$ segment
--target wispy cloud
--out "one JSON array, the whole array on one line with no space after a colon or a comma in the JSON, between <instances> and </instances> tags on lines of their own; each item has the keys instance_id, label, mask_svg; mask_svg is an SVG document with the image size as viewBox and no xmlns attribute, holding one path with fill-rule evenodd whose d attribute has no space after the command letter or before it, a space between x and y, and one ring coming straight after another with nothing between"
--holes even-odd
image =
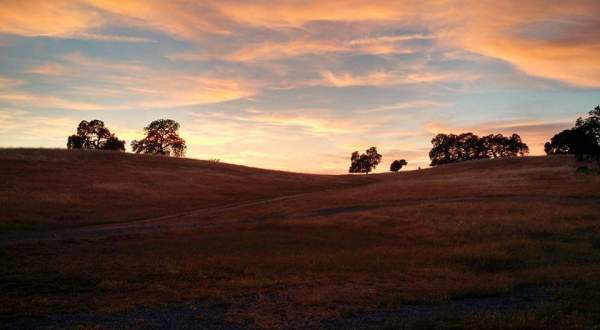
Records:
<instances>
[{"instance_id":1,"label":"wispy cloud","mask_svg":"<svg viewBox=\"0 0 600 330\"><path fill-rule=\"evenodd\" d=\"M87 111L88 110L100 110L105 108L105 106L98 104L87 102L80 102L61 98L49 95L42 95L35 93L22 92L16 91L18 92L3 92L0 96L0 101L15 105L34 107L55 108L62 109Z\"/></svg>"},{"instance_id":2,"label":"wispy cloud","mask_svg":"<svg viewBox=\"0 0 600 330\"><path fill-rule=\"evenodd\" d=\"M242 78L236 78L232 75L227 79L211 73L196 74L187 72L167 71L148 67L136 62L108 62L96 59L91 59L76 53L69 55L66 59L77 66L70 73L75 75L88 74L96 74L96 79L94 83L103 83L107 92L116 91L126 91L130 99L138 99L131 101L123 100L119 107L142 107L149 108L172 107L217 103L251 96L255 94L256 90L253 86L257 85Z\"/></svg>"},{"instance_id":3,"label":"wispy cloud","mask_svg":"<svg viewBox=\"0 0 600 330\"><path fill-rule=\"evenodd\" d=\"M507 61L530 75L559 80L580 87L600 87L600 65L597 54L600 44L596 37L600 24L595 14L600 10L598 1L581 1L574 3L532 1L525 3L517 1L491 2L468 1L460 6L445 2L422 2L357 1L343 5L336 1L320 1L275 3L234 1L205 2L167 1L62 0L50 1L28 0L20 1L10 0L5 2L0 10L0 32L28 36L47 36L92 39L102 41L149 42L148 38L97 33L98 29L115 24L126 25L165 33L183 39L204 42L208 36L215 35L234 38L247 28L256 29L289 29L290 35L284 40L250 40L222 55L231 60L246 61L295 56L304 54L351 51L379 54L411 52L410 47L396 47L395 43L416 40L432 40L439 45L449 45ZM305 34L298 39L294 31L305 29L314 22L361 22L361 28L368 27L367 36L348 39L314 37L328 32ZM431 32L400 35L390 35L383 33L391 26L399 23ZM542 30L551 23L554 37L534 32ZM184 53L173 57L193 59L193 55ZM348 34L360 34L360 29L356 28Z\"/></svg>"},{"instance_id":4,"label":"wispy cloud","mask_svg":"<svg viewBox=\"0 0 600 330\"><path fill-rule=\"evenodd\" d=\"M0 137L3 147L54 147L66 145L66 137L68 133L73 131L78 122L77 119L66 116L49 116L38 115L24 110L16 109L0 109Z\"/></svg>"},{"instance_id":5,"label":"wispy cloud","mask_svg":"<svg viewBox=\"0 0 600 330\"><path fill-rule=\"evenodd\" d=\"M401 41L418 40L428 40L437 38L433 35L417 34L413 34L411 35L389 35L374 37L365 37L367 38L354 39L349 42L350 45L368 45L384 43L393 43Z\"/></svg>"},{"instance_id":6,"label":"wispy cloud","mask_svg":"<svg viewBox=\"0 0 600 330\"><path fill-rule=\"evenodd\" d=\"M13 105L23 105L32 107L36 107L40 106L45 107L53 107L72 110L97 110L103 108L101 105L88 102L75 101L62 98L52 95L48 95L26 91L21 89L24 83L22 80L0 77L0 102L2 102Z\"/></svg>"},{"instance_id":7,"label":"wispy cloud","mask_svg":"<svg viewBox=\"0 0 600 330\"><path fill-rule=\"evenodd\" d=\"M450 104L447 102L443 102L431 100L413 100L398 102L392 104L380 106L360 111L358 112L365 113L373 113L386 112L400 110L400 111L407 110L413 110L436 109L442 109L448 106Z\"/></svg>"},{"instance_id":8,"label":"wispy cloud","mask_svg":"<svg viewBox=\"0 0 600 330\"><path fill-rule=\"evenodd\" d=\"M97 34L93 33L78 33L70 36L68 38L84 40L102 41L109 42L115 42L138 43L157 43L153 39L142 37L123 35Z\"/></svg>"},{"instance_id":9,"label":"wispy cloud","mask_svg":"<svg viewBox=\"0 0 600 330\"><path fill-rule=\"evenodd\" d=\"M384 86L421 83L430 83L447 81L473 81L479 79L478 75L451 72L447 73L441 72L385 72L381 71L371 72L361 75L354 75L350 73L341 73L337 74L330 71L323 71L321 74L325 85L329 85L337 87L360 86Z\"/></svg>"},{"instance_id":10,"label":"wispy cloud","mask_svg":"<svg viewBox=\"0 0 600 330\"><path fill-rule=\"evenodd\" d=\"M24 72L31 74L44 75L53 76L57 76L63 74L65 71L62 65L54 63L51 63L32 68Z\"/></svg>"},{"instance_id":11,"label":"wispy cloud","mask_svg":"<svg viewBox=\"0 0 600 330\"><path fill-rule=\"evenodd\" d=\"M330 53L349 54L371 54L375 55L396 54L412 54L416 52L415 46L406 46L404 42L415 40L427 40L434 39L434 36L416 34L418 35L396 35L345 40L341 39L320 39L310 35L296 37L291 40L284 41L278 40L270 40L232 45L223 48L207 49L183 52L167 55L171 60L194 61L203 61L217 58L235 62L250 62L280 59L287 59L300 56L311 55L321 55Z\"/></svg>"},{"instance_id":12,"label":"wispy cloud","mask_svg":"<svg viewBox=\"0 0 600 330\"><path fill-rule=\"evenodd\" d=\"M93 8L89 8L79 1L60 0L52 1L34 0L18 1L11 0L4 1L0 7L0 32L8 34L12 34L24 36L53 36L62 37L84 32L96 27L104 23L105 19L101 13Z\"/></svg>"},{"instance_id":13,"label":"wispy cloud","mask_svg":"<svg viewBox=\"0 0 600 330\"><path fill-rule=\"evenodd\" d=\"M213 73L194 73L153 68L138 62L111 62L82 55L81 53L71 53L64 56L57 63L48 63L25 71L24 73L47 76L50 84L60 84L63 88L59 94L34 93L22 88L22 81L13 79L1 78L0 86L5 88L0 95L0 100L16 105L38 106L74 110L119 110L139 108L165 108L218 103L253 96L256 92L258 83L249 81L241 77L237 78L232 74L228 79ZM98 101L90 102L82 99L93 99Z\"/></svg>"},{"instance_id":14,"label":"wispy cloud","mask_svg":"<svg viewBox=\"0 0 600 330\"><path fill-rule=\"evenodd\" d=\"M11 89L23 84L23 81L19 79L15 79L6 77L0 76L0 91L5 92Z\"/></svg>"}]
</instances>

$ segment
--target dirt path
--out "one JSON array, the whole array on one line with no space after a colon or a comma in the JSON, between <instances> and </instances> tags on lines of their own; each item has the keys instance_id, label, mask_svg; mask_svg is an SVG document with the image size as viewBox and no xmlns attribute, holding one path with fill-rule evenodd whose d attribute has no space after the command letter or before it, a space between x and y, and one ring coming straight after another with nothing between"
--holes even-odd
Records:
<instances>
[{"instance_id":1,"label":"dirt path","mask_svg":"<svg viewBox=\"0 0 600 330\"><path fill-rule=\"evenodd\" d=\"M182 212L169 215L119 223L113 223L89 226L48 231L43 232L15 233L0 235L0 247L16 244L49 241L63 241L106 238L106 237L119 236L134 234L142 234L167 230L175 227L179 229L199 227L208 227L217 225L250 223L255 221L237 219L231 220L207 221L190 221L190 218L198 219L204 216L227 211L277 202L297 198L313 193L314 192L307 192L254 201L248 201L205 208Z\"/></svg>"},{"instance_id":2,"label":"dirt path","mask_svg":"<svg viewBox=\"0 0 600 330\"><path fill-rule=\"evenodd\" d=\"M0 247L24 243L30 243L48 241L72 241L154 233L166 231L172 229L189 229L238 224L247 224L258 223L256 219L241 219L237 218L227 219L222 218L209 220L209 215L213 215L218 213L307 197L318 192L312 191L253 201L248 201L212 207L204 208L163 216L118 223L113 223L40 232L19 233L0 235ZM451 203L479 203L492 200L497 201L514 199L515 195L504 195L493 194L471 197L425 198L412 198L393 200L375 203L328 208L322 208L308 213L298 214L297 218L308 218L316 216L330 216L345 213L361 212L381 208L411 206L432 203L440 204ZM553 195L527 195L519 196L521 202L547 202L552 199L556 204L568 204L596 202L600 203L600 197L587 195L567 196L554 196ZM334 189L321 190L321 192L330 191Z\"/></svg>"}]
</instances>

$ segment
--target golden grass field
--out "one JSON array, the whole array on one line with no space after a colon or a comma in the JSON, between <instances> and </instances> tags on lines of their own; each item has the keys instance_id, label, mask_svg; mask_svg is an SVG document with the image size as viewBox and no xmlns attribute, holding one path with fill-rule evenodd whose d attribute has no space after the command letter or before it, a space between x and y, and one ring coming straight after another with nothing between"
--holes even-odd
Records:
<instances>
[{"instance_id":1,"label":"golden grass field","mask_svg":"<svg viewBox=\"0 0 600 330\"><path fill-rule=\"evenodd\" d=\"M600 324L600 176L575 172L578 165L570 156L534 157L473 161L417 171L369 175L320 176L273 171L195 160L103 152L54 150L0 149L0 328L44 327L71 328L360 328L557 328L590 328Z\"/></svg>"}]
</instances>

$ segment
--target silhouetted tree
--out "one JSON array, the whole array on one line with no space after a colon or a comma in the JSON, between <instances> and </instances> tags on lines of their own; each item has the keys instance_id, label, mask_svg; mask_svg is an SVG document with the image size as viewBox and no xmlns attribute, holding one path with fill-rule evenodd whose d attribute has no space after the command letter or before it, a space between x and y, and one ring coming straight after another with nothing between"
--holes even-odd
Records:
<instances>
[{"instance_id":1,"label":"silhouetted tree","mask_svg":"<svg viewBox=\"0 0 600 330\"><path fill-rule=\"evenodd\" d=\"M131 144L134 153L141 153L167 155L177 157L185 156L186 146L185 140L178 135L179 124L175 121L170 119L160 119L152 122L146 127L144 129L146 136L145 138L139 141L133 140Z\"/></svg>"},{"instance_id":2,"label":"silhouetted tree","mask_svg":"<svg viewBox=\"0 0 600 330\"><path fill-rule=\"evenodd\" d=\"M555 154L574 154L574 146L581 137L577 136L579 132L575 129L566 129L554 135L549 142L546 142L544 146L544 150L548 155Z\"/></svg>"},{"instance_id":3,"label":"silhouetted tree","mask_svg":"<svg viewBox=\"0 0 600 330\"><path fill-rule=\"evenodd\" d=\"M550 141L545 144L545 152L548 154L574 154L578 160L596 160L600 165L600 106L596 106L593 110L589 111L587 118L578 117L573 128L565 130L553 136Z\"/></svg>"},{"instance_id":4,"label":"silhouetted tree","mask_svg":"<svg viewBox=\"0 0 600 330\"><path fill-rule=\"evenodd\" d=\"M505 157L522 156L529 153L529 147L523 142L518 134L514 134L510 137L505 137L501 134L492 135L494 134L480 138L480 149L479 156L474 158L498 158Z\"/></svg>"},{"instance_id":5,"label":"silhouetted tree","mask_svg":"<svg viewBox=\"0 0 600 330\"><path fill-rule=\"evenodd\" d=\"M103 121L99 120L85 121L86 120L80 122L77 128L77 134L68 137L67 146L68 149L93 149L106 150L125 151L125 141L119 139L113 134L110 131L105 125Z\"/></svg>"},{"instance_id":6,"label":"silhouetted tree","mask_svg":"<svg viewBox=\"0 0 600 330\"><path fill-rule=\"evenodd\" d=\"M429 153L429 156L431 160L431 166L441 165L443 164L457 161L457 159L454 159L454 146L456 143L456 135L452 134L444 134L440 133L435 136L431 141L433 146Z\"/></svg>"},{"instance_id":7,"label":"silhouetted tree","mask_svg":"<svg viewBox=\"0 0 600 330\"><path fill-rule=\"evenodd\" d=\"M125 149L125 142L124 140L120 140L112 134L106 141L101 149L105 150L124 151Z\"/></svg>"},{"instance_id":8,"label":"silhouetted tree","mask_svg":"<svg viewBox=\"0 0 600 330\"><path fill-rule=\"evenodd\" d=\"M529 153L529 148L526 143L522 141L521 137L517 133L513 133L509 139L505 142L507 146L505 152L504 157L525 156Z\"/></svg>"},{"instance_id":9,"label":"silhouetted tree","mask_svg":"<svg viewBox=\"0 0 600 330\"><path fill-rule=\"evenodd\" d=\"M390 167L390 171L395 172L396 172L400 171L402 167L407 165L407 164L406 160L402 159L400 160L395 160L391 163Z\"/></svg>"},{"instance_id":10,"label":"silhouetted tree","mask_svg":"<svg viewBox=\"0 0 600 330\"><path fill-rule=\"evenodd\" d=\"M517 134L512 134L511 137L506 137L501 134L493 134L482 137L481 138L472 133L463 133L459 135L451 134L439 134L434 137L431 142L433 146L429 154L432 166L469 160L485 158L494 158L518 156L522 156L528 154L529 150L528 146L522 142L521 137Z\"/></svg>"},{"instance_id":11,"label":"silhouetted tree","mask_svg":"<svg viewBox=\"0 0 600 330\"><path fill-rule=\"evenodd\" d=\"M84 138L80 136L76 135L72 135L68 137L67 146L68 149L83 149L84 142Z\"/></svg>"},{"instance_id":12,"label":"silhouetted tree","mask_svg":"<svg viewBox=\"0 0 600 330\"><path fill-rule=\"evenodd\" d=\"M349 173L363 173L367 174L373 170L381 161L382 155L378 153L376 147L372 147L367 149L365 153L361 154L357 151L353 152L351 156L351 165L349 169Z\"/></svg>"}]
</instances>

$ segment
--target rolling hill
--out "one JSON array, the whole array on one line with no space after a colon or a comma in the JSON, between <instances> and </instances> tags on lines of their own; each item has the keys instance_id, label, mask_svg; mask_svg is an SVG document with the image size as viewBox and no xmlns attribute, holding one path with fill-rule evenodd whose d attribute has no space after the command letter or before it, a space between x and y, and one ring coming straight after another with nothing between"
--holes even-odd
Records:
<instances>
[{"instance_id":1,"label":"rolling hill","mask_svg":"<svg viewBox=\"0 0 600 330\"><path fill-rule=\"evenodd\" d=\"M4 211L0 215L0 231L44 230L93 224L136 220L172 214L200 208L223 205L357 184L366 180L350 180L343 176L311 175L269 170L198 160L107 152L75 150L21 149L0 149L0 203Z\"/></svg>"},{"instance_id":2,"label":"rolling hill","mask_svg":"<svg viewBox=\"0 0 600 330\"><path fill-rule=\"evenodd\" d=\"M54 150L5 150L0 151L2 215L0 289L0 322L11 328L54 326L78 327L327 328L436 328L449 325L472 328L492 325L498 328L584 328L600 323L600 177L575 172L577 165L569 156L515 158L473 161L417 171L362 176L323 176L271 171L202 161L112 153Z\"/></svg>"}]
</instances>

